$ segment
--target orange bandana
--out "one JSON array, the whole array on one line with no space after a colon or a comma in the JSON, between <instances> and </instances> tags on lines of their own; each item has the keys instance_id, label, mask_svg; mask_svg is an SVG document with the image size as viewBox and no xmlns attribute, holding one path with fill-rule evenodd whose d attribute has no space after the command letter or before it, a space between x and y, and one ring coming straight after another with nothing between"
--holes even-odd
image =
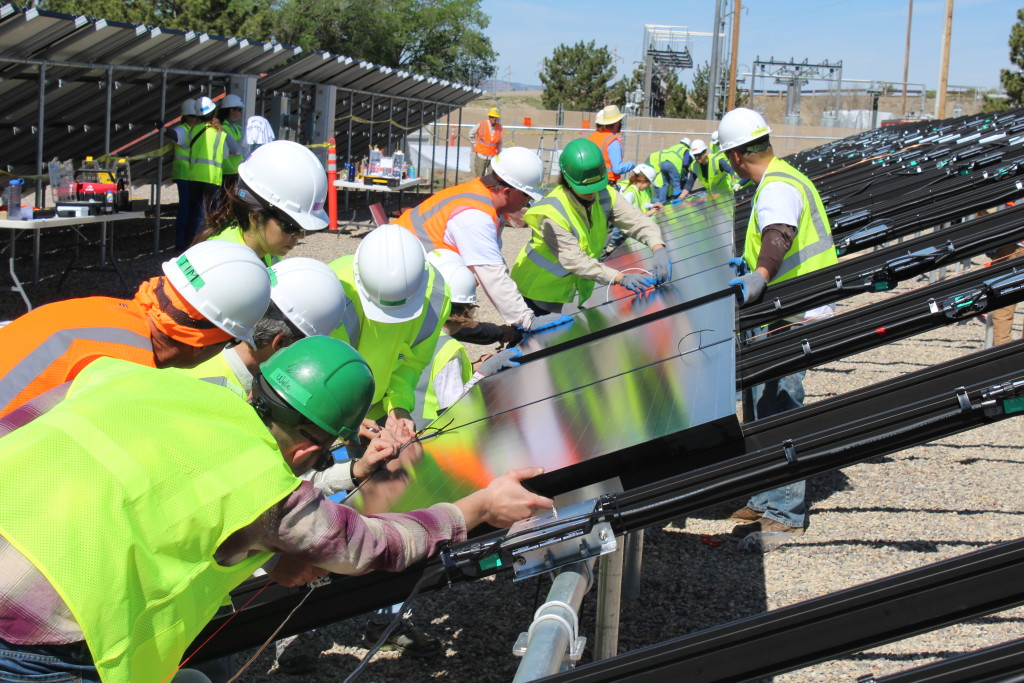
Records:
<instances>
[{"instance_id":1,"label":"orange bandana","mask_svg":"<svg viewBox=\"0 0 1024 683\"><path fill-rule=\"evenodd\" d=\"M163 277L154 277L141 284L133 300L139 304L158 329L175 340L199 348L225 342L233 337L209 321L204 315L183 299L174 287Z\"/></svg>"}]
</instances>

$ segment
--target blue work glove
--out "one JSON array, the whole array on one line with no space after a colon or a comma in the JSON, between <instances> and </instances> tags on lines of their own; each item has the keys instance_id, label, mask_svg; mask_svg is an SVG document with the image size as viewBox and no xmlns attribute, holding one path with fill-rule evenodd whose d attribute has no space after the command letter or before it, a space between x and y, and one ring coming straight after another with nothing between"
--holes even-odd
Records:
<instances>
[{"instance_id":1,"label":"blue work glove","mask_svg":"<svg viewBox=\"0 0 1024 683\"><path fill-rule=\"evenodd\" d=\"M740 306L746 305L761 298L766 288L767 283L764 277L756 271L754 271L729 281L728 285L740 285L741 291L736 294Z\"/></svg>"},{"instance_id":2,"label":"blue work glove","mask_svg":"<svg viewBox=\"0 0 1024 683\"><path fill-rule=\"evenodd\" d=\"M506 369L519 366L521 364L512 359L518 358L522 356L522 351L517 348L509 348L496 353L479 365L475 372L485 377L495 374L500 371Z\"/></svg>"},{"instance_id":3,"label":"blue work glove","mask_svg":"<svg viewBox=\"0 0 1024 683\"><path fill-rule=\"evenodd\" d=\"M516 328L528 333L532 333L541 331L572 322L572 316L556 313L551 313L540 316L535 316L530 326L525 328Z\"/></svg>"},{"instance_id":4,"label":"blue work glove","mask_svg":"<svg viewBox=\"0 0 1024 683\"><path fill-rule=\"evenodd\" d=\"M749 271L749 267L744 258L741 256L739 257L735 257L728 260L727 265L733 268L737 276L741 276L746 275Z\"/></svg>"},{"instance_id":5,"label":"blue work glove","mask_svg":"<svg viewBox=\"0 0 1024 683\"><path fill-rule=\"evenodd\" d=\"M672 263L668 256L668 249L665 247L653 252L652 263L652 270L658 285L671 280L672 274Z\"/></svg>"},{"instance_id":6,"label":"blue work glove","mask_svg":"<svg viewBox=\"0 0 1024 683\"><path fill-rule=\"evenodd\" d=\"M619 285L628 289L633 292L638 296L645 294L646 288L653 287L656 281L655 278L637 273L623 273L622 277L618 283Z\"/></svg>"}]
</instances>

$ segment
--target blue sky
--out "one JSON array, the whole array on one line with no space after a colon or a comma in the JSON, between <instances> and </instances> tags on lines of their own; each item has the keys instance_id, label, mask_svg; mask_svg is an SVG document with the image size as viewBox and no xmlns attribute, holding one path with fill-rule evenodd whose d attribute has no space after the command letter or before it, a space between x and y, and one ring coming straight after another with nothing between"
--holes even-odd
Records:
<instances>
[{"instance_id":1,"label":"blue sky","mask_svg":"<svg viewBox=\"0 0 1024 683\"><path fill-rule=\"evenodd\" d=\"M843 61L843 78L854 79L901 81L904 62L908 2L904 0L744 0L738 64L746 71L754 59ZM492 19L486 32L499 55L497 62L499 76L503 81L510 66L512 82L539 84L540 63L557 45L593 40L614 50L620 59L616 63L618 75L631 71L633 63L642 59L643 24L685 26L697 32L710 32L714 18L715 0L689 0L685 2L611 2L603 0L483 0L482 8ZM1008 36L1023 0L955 0L948 84L998 87L999 69L1009 67ZM934 88L937 84L946 0L914 0L908 81ZM711 38L693 38L692 51L696 65L711 60ZM683 71L683 81L688 83L693 71ZM733 0L726 0L727 11L732 12Z\"/></svg>"}]
</instances>

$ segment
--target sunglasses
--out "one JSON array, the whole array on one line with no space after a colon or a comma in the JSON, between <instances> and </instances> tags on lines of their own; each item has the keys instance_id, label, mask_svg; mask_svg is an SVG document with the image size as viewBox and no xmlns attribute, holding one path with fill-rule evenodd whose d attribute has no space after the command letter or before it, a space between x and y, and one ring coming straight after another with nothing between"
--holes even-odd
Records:
<instances>
[{"instance_id":1,"label":"sunglasses","mask_svg":"<svg viewBox=\"0 0 1024 683\"><path fill-rule=\"evenodd\" d=\"M304 438L314 444L320 449L320 455L318 460L313 466L314 471L324 472L336 463L331 448L335 441L335 437L328 437L328 439L321 441L318 440L304 429L298 429L298 433Z\"/></svg>"},{"instance_id":2,"label":"sunglasses","mask_svg":"<svg viewBox=\"0 0 1024 683\"><path fill-rule=\"evenodd\" d=\"M273 210L267 212L278 224L281 230L287 234L300 237L304 235L305 229L296 223L289 217L281 211Z\"/></svg>"}]
</instances>

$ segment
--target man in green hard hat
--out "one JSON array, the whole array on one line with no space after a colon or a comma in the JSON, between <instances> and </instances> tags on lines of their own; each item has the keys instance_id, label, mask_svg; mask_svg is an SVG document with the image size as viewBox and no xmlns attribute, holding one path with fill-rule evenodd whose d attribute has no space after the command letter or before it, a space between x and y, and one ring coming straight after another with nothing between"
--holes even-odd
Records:
<instances>
[{"instance_id":1,"label":"man in green hard hat","mask_svg":"<svg viewBox=\"0 0 1024 683\"><path fill-rule=\"evenodd\" d=\"M581 307L590 296L596 284L616 283L639 295L648 287L671 280L671 263L659 227L638 208L621 199L614 187L609 185L603 154L596 144L585 138L568 143L559 157L560 181L556 188L526 212L524 219L534 232L532 238L520 253L512 269L511 276L530 307L540 314L560 311L575 299ZM649 273L617 271L598 260L604 250L610 225L615 226L652 249L654 255L645 267Z\"/></svg>"},{"instance_id":2,"label":"man in green hard hat","mask_svg":"<svg viewBox=\"0 0 1024 683\"><path fill-rule=\"evenodd\" d=\"M398 570L435 552L443 542L464 540L468 529L485 522L501 528L552 502L525 490L519 482L540 473L540 468L517 469L465 498L407 514L365 519L352 509L332 503L296 475L334 462L328 450L335 439L354 436L372 397L374 385L368 366L348 344L326 336L300 339L263 363L248 404L227 388L198 380L173 370L159 370L111 358L94 360L72 381L44 393L0 423L0 477L8 482L0 515L0 679L31 673L87 681L165 681L175 673L182 655L231 590L277 553L281 558L271 577L287 585L300 585L328 572L355 574L376 570ZM59 467L39 466L59 457Z\"/></svg>"}]
</instances>

